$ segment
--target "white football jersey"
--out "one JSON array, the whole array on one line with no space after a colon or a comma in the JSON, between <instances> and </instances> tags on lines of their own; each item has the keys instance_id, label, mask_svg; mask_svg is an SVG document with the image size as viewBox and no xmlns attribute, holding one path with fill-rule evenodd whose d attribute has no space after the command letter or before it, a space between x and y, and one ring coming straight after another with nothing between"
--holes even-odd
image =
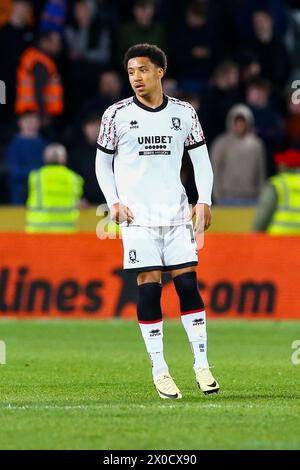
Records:
<instances>
[{"instance_id":1,"label":"white football jersey","mask_svg":"<svg viewBox=\"0 0 300 470\"><path fill-rule=\"evenodd\" d=\"M202 146L205 142L201 126L194 108L188 103L165 95L162 105L157 108L153 109L144 105L134 96L116 103L109 107L103 115L98 140L98 148L104 152L114 155L114 173L117 191L120 202L128 206L134 215L134 219L131 225L154 226L169 226L187 223L189 216L189 211L187 195L181 181L180 175L184 146L187 150Z\"/></svg>"}]
</instances>

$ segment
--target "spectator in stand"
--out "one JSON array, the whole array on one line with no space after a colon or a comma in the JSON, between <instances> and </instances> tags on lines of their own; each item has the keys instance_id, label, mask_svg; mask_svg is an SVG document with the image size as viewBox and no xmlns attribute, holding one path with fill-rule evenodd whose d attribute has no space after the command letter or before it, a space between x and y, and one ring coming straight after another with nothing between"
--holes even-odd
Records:
<instances>
[{"instance_id":1,"label":"spectator in stand","mask_svg":"<svg viewBox=\"0 0 300 470\"><path fill-rule=\"evenodd\" d=\"M96 178L95 169L95 149L99 133L100 123L99 114L90 114L85 120L82 127L83 137L82 141L72 148L70 152L69 166L84 179L84 189L82 205L87 206L93 204L97 205L105 202L105 198L99 190L99 186Z\"/></svg>"},{"instance_id":2,"label":"spectator in stand","mask_svg":"<svg viewBox=\"0 0 300 470\"><path fill-rule=\"evenodd\" d=\"M64 31L64 27L66 19L67 7L67 0L47 0L46 5L45 3L44 9L41 16L40 29L45 30L57 31L62 35Z\"/></svg>"},{"instance_id":3,"label":"spectator in stand","mask_svg":"<svg viewBox=\"0 0 300 470\"><path fill-rule=\"evenodd\" d=\"M119 73L114 70L106 70L101 73L99 79L99 84L98 93L94 96L86 101L83 105L80 111L80 120L85 119L89 115L96 112L100 117L104 113L105 109L122 98L122 81Z\"/></svg>"},{"instance_id":4,"label":"spectator in stand","mask_svg":"<svg viewBox=\"0 0 300 470\"><path fill-rule=\"evenodd\" d=\"M288 113L285 122L285 137L287 147L297 147L300 151L300 88L297 90L293 90L293 92L288 95L287 109Z\"/></svg>"},{"instance_id":5,"label":"spectator in stand","mask_svg":"<svg viewBox=\"0 0 300 470\"><path fill-rule=\"evenodd\" d=\"M73 105L72 113L77 112L81 105L85 101L96 93L97 85L97 79L100 71L110 66L112 62L113 38L113 30L112 26L108 20L102 18L100 14L101 10L94 9L91 3L86 0L76 0L73 9L74 23L66 27L65 36L66 40L70 65L69 89L70 95L70 99Z\"/></svg>"},{"instance_id":6,"label":"spectator in stand","mask_svg":"<svg viewBox=\"0 0 300 470\"><path fill-rule=\"evenodd\" d=\"M230 108L235 104L240 101L239 78L239 70L236 63L229 61L225 61L219 64L214 73L212 85L208 90L207 94L204 99L203 104L202 120L204 131L208 144L210 144L214 138L225 130L226 117Z\"/></svg>"},{"instance_id":7,"label":"spectator in stand","mask_svg":"<svg viewBox=\"0 0 300 470\"><path fill-rule=\"evenodd\" d=\"M300 3L298 0L298 4L294 9L290 8L288 15L288 28L286 38L286 45L291 59L292 75L291 80L297 80L300 75L300 56L299 52L300 48Z\"/></svg>"},{"instance_id":8,"label":"spectator in stand","mask_svg":"<svg viewBox=\"0 0 300 470\"><path fill-rule=\"evenodd\" d=\"M271 89L271 84L265 80L260 79L249 83L246 89L246 102L253 112L254 120L255 132L265 143L267 155L267 176L270 176L275 173L275 165L273 159L273 155L283 138L284 134L283 122L280 115L273 107L270 101Z\"/></svg>"},{"instance_id":9,"label":"spectator in stand","mask_svg":"<svg viewBox=\"0 0 300 470\"><path fill-rule=\"evenodd\" d=\"M94 96L86 100L81 107L75 121L67 129L64 136L64 141L67 146L72 146L75 142L82 141L83 137L82 131L84 123L88 117L94 114L98 115L98 121L107 108L114 103L122 99L122 88L123 84L119 73L113 70L108 69L100 74L99 79L99 86L98 93Z\"/></svg>"},{"instance_id":10,"label":"spectator in stand","mask_svg":"<svg viewBox=\"0 0 300 470\"><path fill-rule=\"evenodd\" d=\"M95 64L102 66L106 66L111 63L112 49L112 32L109 24L103 23L100 14L100 10L93 10L91 3L87 0L76 0L74 7L74 24L66 27L66 39L68 47L70 59L74 61L82 61L78 63Z\"/></svg>"},{"instance_id":11,"label":"spectator in stand","mask_svg":"<svg viewBox=\"0 0 300 470\"><path fill-rule=\"evenodd\" d=\"M253 52L260 64L261 68L261 75L272 82L277 93L280 93L282 86L284 86L289 76L290 70L290 60L284 42L278 37L274 37L272 16L266 11L256 11L253 15L253 23L255 38L243 47L245 49Z\"/></svg>"},{"instance_id":12,"label":"spectator in stand","mask_svg":"<svg viewBox=\"0 0 300 470\"><path fill-rule=\"evenodd\" d=\"M16 103L15 108L17 116L29 111L38 113L41 120L42 130L50 129L54 124L54 118L62 115L64 108L64 92L61 78L54 59L61 53L62 43L59 33L52 31L41 32L37 47L31 47L26 50L20 58L17 74Z\"/></svg>"},{"instance_id":13,"label":"spectator in stand","mask_svg":"<svg viewBox=\"0 0 300 470\"><path fill-rule=\"evenodd\" d=\"M170 60L173 67L181 81L180 88L188 92L202 92L206 87L211 73L214 38L207 18L206 7L201 3L194 1L187 6L184 18L184 21L174 33L174 38L172 42L171 55Z\"/></svg>"},{"instance_id":14,"label":"spectator in stand","mask_svg":"<svg viewBox=\"0 0 300 470\"><path fill-rule=\"evenodd\" d=\"M12 8L12 4L13 0L1 0L0 7L0 27L7 23L10 17Z\"/></svg>"},{"instance_id":15,"label":"spectator in stand","mask_svg":"<svg viewBox=\"0 0 300 470\"><path fill-rule=\"evenodd\" d=\"M249 84L248 83L260 78L261 76L261 66L257 58L253 52L249 51L242 51L238 56L238 60L240 68L241 87L244 94L246 86Z\"/></svg>"},{"instance_id":16,"label":"spectator in stand","mask_svg":"<svg viewBox=\"0 0 300 470\"><path fill-rule=\"evenodd\" d=\"M231 26L236 30L235 34L242 40L250 41L254 39L254 34L252 20L254 12L261 10L262 6L266 11L267 9L272 18L274 26L274 32L277 37L283 37L286 31L286 27L287 21L285 0L223 0L227 5L227 9L232 11L234 19L234 24ZM216 0L218 4L219 0Z\"/></svg>"},{"instance_id":17,"label":"spectator in stand","mask_svg":"<svg viewBox=\"0 0 300 470\"><path fill-rule=\"evenodd\" d=\"M216 203L222 205L251 205L255 204L260 192L265 179L265 154L263 142L252 133L253 123L253 116L251 110L246 106L242 104L237 104L230 111L227 118L227 132L216 138L212 145L210 153L214 174L214 186L213 195Z\"/></svg>"},{"instance_id":18,"label":"spectator in stand","mask_svg":"<svg viewBox=\"0 0 300 470\"><path fill-rule=\"evenodd\" d=\"M271 235L300 235L300 199L299 195L300 181L300 150L290 148L284 152L275 155L275 160L279 173L275 176L269 178L265 185L261 195L257 209L253 226L254 231L261 231L266 232Z\"/></svg>"},{"instance_id":19,"label":"spectator in stand","mask_svg":"<svg viewBox=\"0 0 300 470\"><path fill-rule=\"evenodd\" d=\"M40 124L40 119L38 114L34 112L27 112L20 116L18 123L20 131L13 139L6 150L6 159L8 171L9 181L10 203L16 205L24 205L26 198L28 176L30 171L41 167L43 163L43 153L47 143L39 134Z\"/></svg>"},{"instance_id":20,"label":"spectator in stand","mask_svg":"<svg viewBox=\"0 0 300 470\"><path fill-rule=\"evenodd\" d=\"M123 56L128 48L135 44L145 43L154 44L166 51L166 39L163 25L154 19L155 9L155 2L152 0L137 0L134 5L133 10L133 20L125 24L121 29L119 40L119 61L123 61Z\"/></svg>"},{"instance_id":21,"label":"spectator in stand","mask_svg":"<svg viewBox=\"0 0 300 470\"><path fill-rule=\"evenodd\" d=\"M32 18L32 5L30 1L26 0L14 0L11 13L9 20L0 30L0 46L1 74L0 79L6 83L6 106L1 111L2 118L1 121L12 120L13 109L15 100L16 82L16 71L19 58L25 49L33 42L34 38L31 22Z\"/></svg>"}]
</instances>

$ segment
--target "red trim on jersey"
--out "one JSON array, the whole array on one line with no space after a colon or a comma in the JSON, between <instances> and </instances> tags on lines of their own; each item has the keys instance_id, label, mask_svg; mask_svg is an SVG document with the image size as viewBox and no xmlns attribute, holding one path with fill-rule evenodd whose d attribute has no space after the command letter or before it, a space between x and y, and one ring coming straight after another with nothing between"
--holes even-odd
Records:
<instances>
[{"instance_id":1,"label":"red trim on jersey","mask_svg":"<svg viewBox=\"0 0 300 470\"><path fill-rule=\"evenodd\" d=\"M181 315L186 315L196 313L201 313L205 311L205 309L201 310L194 310L185 312L181 312Z\"/></svg>"},{"instance_id":2,"label":"red trim on jersey","mask_svg":"<svg viewBox=\"0 0 300 470\"><path fill-rule=\"evenodd\" d=\"M157 323L162 321L162 319L158 320L146 321L138 321L139 324L152 324Z\"/></svg>"}]
</instances>

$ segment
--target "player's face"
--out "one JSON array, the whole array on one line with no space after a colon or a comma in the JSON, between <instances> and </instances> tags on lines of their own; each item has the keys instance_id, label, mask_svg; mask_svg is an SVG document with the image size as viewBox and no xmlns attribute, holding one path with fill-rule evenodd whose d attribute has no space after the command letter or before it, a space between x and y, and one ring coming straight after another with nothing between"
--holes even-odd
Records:
<instances>
[{"instance_id":1,"label":"player's face","mask_svg":"<svg viewBox=\"0 0 300 470\"><path fill-rule=\"evenodd\" d=\"M148 57L136 57L138 58L133 58L128 61L128 70L129 80L132 87L136 95L141 97L149 95L161 88L161 80L164 74L163 69L152 63Z\"/></svg>"}]
</instances>

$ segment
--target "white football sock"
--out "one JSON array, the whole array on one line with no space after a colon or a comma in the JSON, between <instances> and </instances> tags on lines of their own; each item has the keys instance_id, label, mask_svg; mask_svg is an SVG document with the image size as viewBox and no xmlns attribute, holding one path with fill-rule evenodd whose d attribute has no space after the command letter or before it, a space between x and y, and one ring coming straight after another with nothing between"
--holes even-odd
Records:
<instances>
[{"instance_id":1,"label":"white football sock","mask_svg":"<svg viewBox=\"0 0 300 470\"><path fill-rule=\"evenodd\" d=\"M194 369L201 368L205 368L209 367L207 356L207 344L206 321L206 315L205 310L195 313L185 314L181 315L181 319L189 340L191 345L194 358Z\"/></svg>"},{"instance_id":2,"label":"white football sock","mask_svg":"<svg viewBox=\"0 0 300 470\"><path fill-rule=\"evenodd\" d=\"M164 373L168 373L168 367L165 361L163 351L163 321L158 322L148 323L139 323L139 324L149 357L152 363L152 374L154 378Z\"/></svg>"}]
</instances>

